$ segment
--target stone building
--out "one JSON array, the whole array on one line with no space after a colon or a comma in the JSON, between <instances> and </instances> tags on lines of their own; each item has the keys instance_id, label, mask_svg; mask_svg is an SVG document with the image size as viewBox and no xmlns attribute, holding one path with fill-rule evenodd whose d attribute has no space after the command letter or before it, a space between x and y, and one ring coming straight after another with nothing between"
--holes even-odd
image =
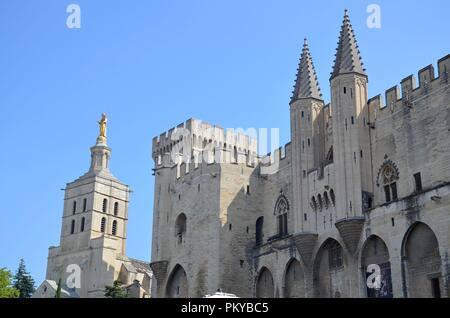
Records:
<instances>
[{"instance_id":1,"label":"stone building","mask_svg":"<svg viewBox=\"0 0 450 318\"><path fill-rule=\"evenodd\" d=\"M368 80L347 11L343 21L330 81L331 101L327 103L323 100L308 45L305 39L290 107L291 142L266 157L257 157L256 140L248 136L192 119L153 139L152 156L155 162L155 180L152 258L151 266L156 279L151 287L154 297L200 297L220 290L241 297L450 297L450 95L449 84L450 54L439 60L437 75L432 64L418 71L418 86L413 75L402 80L400 88L396 86L387 90L383 102L381 95L368 98Z\"/></svg>"},{"instance_id":2,"label":"stone building","mask_svg":"<svg viewBox=\"0 0 450 318\"><path fill-rule=\"evenodd\" d=\"M106 285L112 286L114 281L119 280L130 297L150 297L152 273L148 263L129 258L125 254L125 246L127 234L128 208L130 191L129 187L112 175L109 168L111 153L106 141L106 117L104 113L100 126L100 134L95 145L91 149L91 165L89 171L75 181L67 184L65 192L60 245L49 249L46 279L36 291L32 297L45 298L54 297L58 283L61 279L62 297L104 297Z\"/></svg>"}]
</instances>

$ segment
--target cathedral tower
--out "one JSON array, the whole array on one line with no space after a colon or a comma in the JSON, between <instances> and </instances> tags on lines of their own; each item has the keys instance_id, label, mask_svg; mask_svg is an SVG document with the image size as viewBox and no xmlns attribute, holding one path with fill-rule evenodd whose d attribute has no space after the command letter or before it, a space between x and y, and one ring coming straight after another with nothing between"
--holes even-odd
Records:
<instances>
[{"instance_id":1,"label":"cathedral tower","mask_svg":"<svg viewBox=\"0 0 450 318\"><path fill-rule=\"evenodd\" d=\"M81 297L103 297L105 285L111 285L118 276L121 269L122 262L125 258L125 245L128 215L129 187L112 175L109 169L111 150L107 145L106 132L107 115L103 114L99 123L100 127L100 133L95 145L91 149L91 164L88 172L73 182L67 184L65 192L60 243L59 247L50 247L48 261L46 280L58 282L61 278L63 288L72 291ZM79 285L72 288L71 281L77 285L75 276L70 277L74 272L75 264L81 269Z\"/></svg>"}]
</instances>

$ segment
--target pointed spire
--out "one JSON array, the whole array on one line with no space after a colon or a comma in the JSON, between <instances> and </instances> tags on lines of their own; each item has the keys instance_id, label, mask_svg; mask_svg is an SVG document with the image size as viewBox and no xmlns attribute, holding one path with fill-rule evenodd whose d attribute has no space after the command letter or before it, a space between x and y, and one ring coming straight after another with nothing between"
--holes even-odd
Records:
<instances>
[{"instance_id":1,"label":"pointed spire","mask_svg":"<svg viewBox=\"0 0 450 318\"><path fill-rule=\"evenodd\" d=\"M341 29L340 34L333 71L331 74L331 80L335 77L340 74L349 73L358 73L363 75L367 75L364 67L354 32L352 28L348 14L348 10L346 8L345 11L343 22Z\"/></svg>"},{"instance_id":2,"label":"pointed spire","mask_svg":"<svg viewBox=\"0 0 450 318\"><path fill-rule=\"evenodd\" d=\"M307 98L311 98L322 99L322 95L320 89L317 77L308 45L307 39L305 38L302 52L298 68L297 73L293 94L291 99L291 103L298 99Z\"/></svg>"}]
</instances>

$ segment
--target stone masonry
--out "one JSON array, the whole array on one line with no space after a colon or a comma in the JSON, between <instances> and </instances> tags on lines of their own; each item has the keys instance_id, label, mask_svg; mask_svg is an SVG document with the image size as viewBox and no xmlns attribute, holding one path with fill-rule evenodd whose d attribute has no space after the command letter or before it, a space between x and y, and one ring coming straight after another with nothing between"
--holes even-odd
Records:
<instances>
[{"instance_id":1,"label":"stone masonry","mask_svg":"<svg viewBox=\"0 0 450 318\"><path fill-rule=\"evenodd\" d=\"M330 80L331 100L328 104L323 100L308 44L305 39L290 107L291 142L266 157L257 156L256 141L251 137L192 119L153 139L152 157L155 163L155 185L153 217L152 267L156 279L152 286L152 296L157 297L201 297L219 290L245 297L450 297L450 97L449 82L450 54L438 60L436 73L432 64L418 71L418 85L412 75L402 80L400 87L396 86L373 98L368 96L368 75L364 67L347 11L343 20L335 61Z\"/></svg>"}]
</instances>

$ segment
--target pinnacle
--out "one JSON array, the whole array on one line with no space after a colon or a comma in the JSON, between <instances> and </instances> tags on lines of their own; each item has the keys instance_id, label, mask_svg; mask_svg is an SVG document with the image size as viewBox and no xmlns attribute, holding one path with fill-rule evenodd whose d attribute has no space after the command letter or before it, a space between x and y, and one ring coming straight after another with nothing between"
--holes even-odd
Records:
<instances>
[{"instance_id":1,"label":"pinnacle","mask_svg":"<svg viewBox=\"0 0 450 318\"><path fill-rule=\"evenodd\" d=\"M322 96L316 74L309 48L307 39L305 37L301 56L300 61L298 66L296 79L294 87L293 95L291 99L291 103L298 99L307 98L311 98L322 99Z\"/></svg>"},{"instance_id":2,"label":"pinnacle","mask_svg":"<svg viewBox=\"0 0 450 318\"><path fill-rule=\"evenodd\" d=\"M332 74L331 79L341 74L348 73L357 73L361 74L366 75L366 74L355 35L348 15L348 10L346 9L340 33L333 70Z\"/></svg>"}]
</instances>

